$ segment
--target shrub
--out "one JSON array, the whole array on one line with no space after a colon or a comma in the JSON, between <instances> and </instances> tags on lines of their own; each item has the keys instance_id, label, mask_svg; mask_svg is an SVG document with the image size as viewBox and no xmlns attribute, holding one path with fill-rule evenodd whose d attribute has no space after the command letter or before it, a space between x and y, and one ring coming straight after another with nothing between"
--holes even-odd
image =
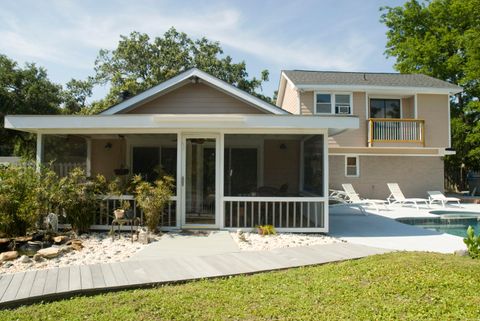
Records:
<instances>
[{"instance_id":1,"label":"shrub","mask_svg":"<svg viewBox=\"0 0 480 321\"><path fill-rule=\"evenodd\" d=\"M258 233L258 234L263 235L273 235L277 234L277 233L273 225L261 225L257 227Z\"/></svg>"},{"instance_id":2,"label":"shrub","mask_svg":"<svg viewBox=\"0 0 480 321\"><path fill-rule=\"evenodd\" d=\"M134 176L133 181L135 188L135 198L138 205L143 211L147 226L150 231L155 232L159 223L163 210L170 200L174 186L174 178L167 176L165 176L160 179L156 180L153 184L142 180L140 176Z\"/></svg>"},{"instance_id":3,"label":"shrub","mask_svg":"<svg viewBox=\"0 0 480 321\"><path fill-rule=\"evenodd\" d=\"M24 163L25 164L2 166L0 169L0 231L8 235L25 235L28 229L32 228L38 220L40 215L39 210L40 203L36 193L40 184L40 175L36 172L35 167L30 164Z\"/></svg>"},{"instance_id":4,"label":"shrub","mask_svg":"<svg viewBox=\"0 0 480 321\"><path fill-rule=\"evenodd\" d=\"M480 258L480 234L477 236L475 236L475 232L473 227L469 226L467 230L467 237L463 240L467 247L468 252L471 258Z\"/></svg>"},{"instance_id":5,"label":"shrub","mask_svg":"<svg viewBox=\"0 0 480 321\"><path fill-rule=\"evenodd\" d=\"M82 168L74 168L67 176L60 179L60 206L64 211L67 221L77 233L87 232L90 226L93 222L97 204L97 195L101 193L101 189L105 182L104 177L100 175L93 179L88 179Z\"/></svg>"}]
</instances>

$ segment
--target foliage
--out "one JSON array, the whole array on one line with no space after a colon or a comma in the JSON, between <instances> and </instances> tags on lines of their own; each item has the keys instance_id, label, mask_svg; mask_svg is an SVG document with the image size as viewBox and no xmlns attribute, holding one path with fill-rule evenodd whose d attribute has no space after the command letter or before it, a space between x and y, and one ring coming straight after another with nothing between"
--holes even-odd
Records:
<instances>
[{"instance_id":1,"label":"foliage","mask_svg":"<svg viewBox=\"0 0 480 321\"><path fill-rule=\"evenodd\" d=\"M110 91L104 100L94 103L90 109L84 112L93 114L119 102L120 96L125 93L134 95L173 77L182 72L194 67L198 68L261 98L270 101L270 99L255 92L260 88L263 81L268 81L269 74L267 70L262 71L260 78L249 79L245 62L234 63L230 56L225 56L219 43L210 41L206 38L192 39L186 34L171 28L161 37L150 38L146 33L134 32L127 36L122 35L116 50L101 50L95 62L95 81L99 84L110 84Z\"/></svg>"},{"instance_id":2,"label":"foliage","mask_svg":"<svg viewBox=\"0 0 480 321\"><path fill-rule=\"evenodd\" d=\"M87 99L92 96L93 92L94 80L90 77L85 80L80 80L72 79L66 84L66 88L63 92L63 97L65 112L72 114L79 113L83 111L87 106Z\"/></svg>"},{"instance_id":3,"label":"foliage","mask_svg":"<svg viewBox=\"0 0 480 321\"><path fill-rule=\"evenodd\" d=\"M98 202L97 195L102 194L102 188L105 183L105 178L100 175L92 179L88 179L82 168L75 168L66 176L60 179L60 206L63 210L66 216L67 221L77 233L87 232L91 224L93 223L94 213Z\"/></svg>"},{"instance_id":4,"label":"foliage","mask_svg":"<svg viewBox=\"0 0 480 321\"><path fill-rule=\"evenodd\" d=\"M27 164L3 166L0 169L0 231L12 236L25 235L28 229L33 227L39 218L39 202L36 193L40 184L40 176L35 172L35 167Z\"/></svg>"},{"instance_id":5,"label":"foliage","mask_svg":"<svg viewBox=\"0 0 480 321\"><path fill-rule=\"evenodd\" d=\"M155 232L160 221L161 216L165 207L170 200L174 186L174 179L169 176L164 176L163 178L156 180L153 184L146 181L142 181L140 176L135 176L133 180L135 181L135 198L138 205L143 211L147 226L150 231Z\"/></svg>"},{"instance_id":6,"label":"foliage","mask_svg":"<svg viewBox=\"0 0 480 321\"><path fill-rule=\"evenodd\" d=\"M471 169L480 169L480 104L478 100L480 96L480 24L480 0L436 0L425 2L410 0L401 7L382 7L383 13L381 21L388 27L387 36L386 55L396 58L395 68L402 73L421 73L458 84L464 88L464 92L453 100L451 109L452 121L452 147L457 151L456 155L446 157L446 166L450 168L459 168L462 164Z\"/></svg>"},{"instance_id":7,"label":"foliage","mask_svg":"<svg viewBox=\"0 0 480 321\"><path fill-rule=\"evenodd\" d=\"M31 157L34 155L35 135L4 129L4 116L8 114L56 114L60 112L61 98L61 86L53 83L48 79L46 70L28 62L23 68L19 67L17 63L3 55L0 54L0 155L3 147L3 153L8 154L13 151L16 155Z\"/></svg>"},{"instance_id":8,"label":"foliage","mask_svg":"<svg viewBox=\"0 0 480 321\"><path fill-rule=\"evenodd\" d=\"M467 247L468 252L471 258L480 258L480 234L477 236L475 236L475 231L473 227L469 226L467 230L467 237L463 240Z\"/></svg>"},{"instance_id":9,"label":"foliage","mask_svg":"<svg viewBox=\"0 0 480 321\"><path fill-rule=\"evenodd\" d=\"M2 320L116 320L309 320L478 320L479 312L478 278L472 276L480 274L480 261L457 256L431 253L416 253L397 252L350 261L251 275L162 286L157 288L114 292L92 296L79 297L55 302L43 303L2 311Z\"/></svg>"},{"instance_id":10,"label":"foliage","mask_svg":"<svg viewBox=\"0 0 480 321\"><path fill-rule=\"evenodd\" d=\"M264 235L262 236L269 235L276 235L277 233L273 225L261 225L257 227L259 234Z\"/></svg>"}]
</instances>

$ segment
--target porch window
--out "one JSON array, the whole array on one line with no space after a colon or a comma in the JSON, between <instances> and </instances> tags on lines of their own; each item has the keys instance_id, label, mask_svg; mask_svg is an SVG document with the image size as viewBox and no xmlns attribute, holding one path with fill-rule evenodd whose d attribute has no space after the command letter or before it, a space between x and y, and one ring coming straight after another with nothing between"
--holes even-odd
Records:
<instances>
[{"instance_id":1,"label":"porch window","mask_svg":"<svg viewBox=\"0 0 480 321\"><path fill-rule=\"evenodd\" d=\"M66 176L68 172L77 167L81 168L86 171L87 157L87 140L83 137L71 135L45 135L43 147L44 153L44 157L43 161L45 166L49 166L54 171L61 177Z\"/></svg>"},{"instance_id":2,"label":"porch window","mask_svg":"<svg viewBox=\"0 0 480 321\"><path fill-rule=\"evenodd\" d=\"M359 177L359 157L357 156L346 156L345 159L345 176L348 177Z\"/></svg>"},{"instance_id":3,"label":"porch window","mask_svg":"<svg viewBox=\"0 0 480 321\"><path fill-rule=\"evenodd\" d=\"M370 118L401 118L401 108L400 99L383 99L372 98L370 101Z\"/></svg>"},{"instance_id":4,"label":"porch window","mask_svg":"<svg viewBox=\"0 0 480 321\"><path fill-rule=\"evenodd\" d=\"M322 135L316 135L303 141L303 153L302 157L303 165L303 191L319 196L324 196L324 160L323 145L324 143Z\"/></svg>"},{"instance_id":5,"label":"porch window","mask_svg":"<svg viewBox=\"0 0 480 321\"><path fill-rule=\"evenodd\" d=\"M132 173L135 175L141 175L146 180L151 182L155 181L159 177L167 175L176 178L177 151L177 147L149 146L134 146L132 149Z\"/></svg>"}]
</instances>

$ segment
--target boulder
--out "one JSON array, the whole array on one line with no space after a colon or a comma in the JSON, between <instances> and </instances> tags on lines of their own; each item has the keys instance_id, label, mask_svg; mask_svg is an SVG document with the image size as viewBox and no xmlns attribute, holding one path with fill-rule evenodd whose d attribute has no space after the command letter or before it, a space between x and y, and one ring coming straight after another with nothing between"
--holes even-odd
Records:
<instances>
[{"instance_id":1,"label":"boulder","mask_svg":"<svg viewBox=\"0 0 480 321\"><path fill-rule=\"evenodd\" d=\"M20 258L20 262L23 263L29 263L31 261L29 257L26 255L22 255Z\"/></svg>"},{"instance_id":2,"label":"boulder","mask_svg":"<svg viewBox=\"0 0 480 321\"><path fill-rule=\"evenodd\" d=\"M0 254L0 262L13 260L17 258L18 256L18 252L16 251L8 251Z\"/></svg>"},{"instance_id":3,"label":"boulder","mask_svg":"<svg viewBox=\"0 0 480 321\"><path fill-rule=\"evenodd\" d=\"M74 239L67 242L66 245L68 245L73 249L77 251L80 251L83 247L82 241L78 239Z\"/></svg>"},{"instance_id":4,"label":"boulder","mask_svg":"<svg viewBox=\"0 0 480 321\"><path fill-rule=\"evenodd\" d=\"M55 244L61 244L65 243L69 240L68 236L62 235L54 237L53 236L53 240Z\"/></svg>"},{"instance_id":5,"label":"boulder","mask_svg":"<svg viewBox=\"0 0 480 321\"><path fill-rule=\"evenodd\" d=\"M36 253L39 255L44 258L50 259L51 258L57 257L60 253L61 252L61 248L57 247L51 247L47 248L41 249Z\"/></svg>"},{"instance_id":6,"label":"boulder","mask_svg":"<svg viewBox=\"0 0 480 321\"><path fill-rule=\"evenodd\" d=\"M41 262L43 259L43 257L37 253L38 254L36 254L33 256L33 260L36 262Z\"/></svg>"},{"instance_id":7,"label":"boulder","mask_svg":"<svg viewBox=\"0 0 480 321\"><path fill-rule=\"evenodd\" d=\"M22 236L20 237L16 237L14 240L18 243L25 243L29 241L32 241L33 237L31 236Z\"/></svg>"}]
</instances>

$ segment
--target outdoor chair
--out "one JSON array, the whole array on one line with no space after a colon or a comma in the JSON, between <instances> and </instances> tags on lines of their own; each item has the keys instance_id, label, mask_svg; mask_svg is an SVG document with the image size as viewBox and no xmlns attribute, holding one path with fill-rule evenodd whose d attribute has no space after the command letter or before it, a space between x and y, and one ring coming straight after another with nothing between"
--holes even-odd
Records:
<instances>
[{"instance_id":1,"label":"outdoor chair","mask_svg":"<svg viewBox=\"0 0 480 321\"><path fill-rule=\"evenodd\" d=\"M438 191L428 191L429 199L429 201L430 205L436 202L441 203L442 207L446 207L447 203L450 202L456 202L460 207L460 199L455 197L446 197L442 192Z\"/></svg>"},{"instance_id":2,"label":"outdoor chair","mask_svg":"<svg viewBox=\"0 0 480 321\"><path fill-rule=\"evenodd\" d=\"M382 205L385 209L386 207L386 203L388 203L384 200L372 199L363 199L359 197L359 194L357 194L352 184L342 184L345 194L347 198L347 203L353 205L364 205L371 206L375 208L378 213L379 209L379 205Z\"/></svg>"},{"instance_id":3,"label":"outdoor chair","mask_svg":"<svg viewBox=\"0 0 480 321\"><path fill-rule=\"evenodd\" d=\"M429 206L429 201L428 199L420 198L406 198L397 183L387 183L389 189L391 194L390 195L387 199L390 205L397 204L404 205L413 204L417 209L418 210L419 208L418 203L424 203L428 208Z\"/></svg>"}]
</instances>

